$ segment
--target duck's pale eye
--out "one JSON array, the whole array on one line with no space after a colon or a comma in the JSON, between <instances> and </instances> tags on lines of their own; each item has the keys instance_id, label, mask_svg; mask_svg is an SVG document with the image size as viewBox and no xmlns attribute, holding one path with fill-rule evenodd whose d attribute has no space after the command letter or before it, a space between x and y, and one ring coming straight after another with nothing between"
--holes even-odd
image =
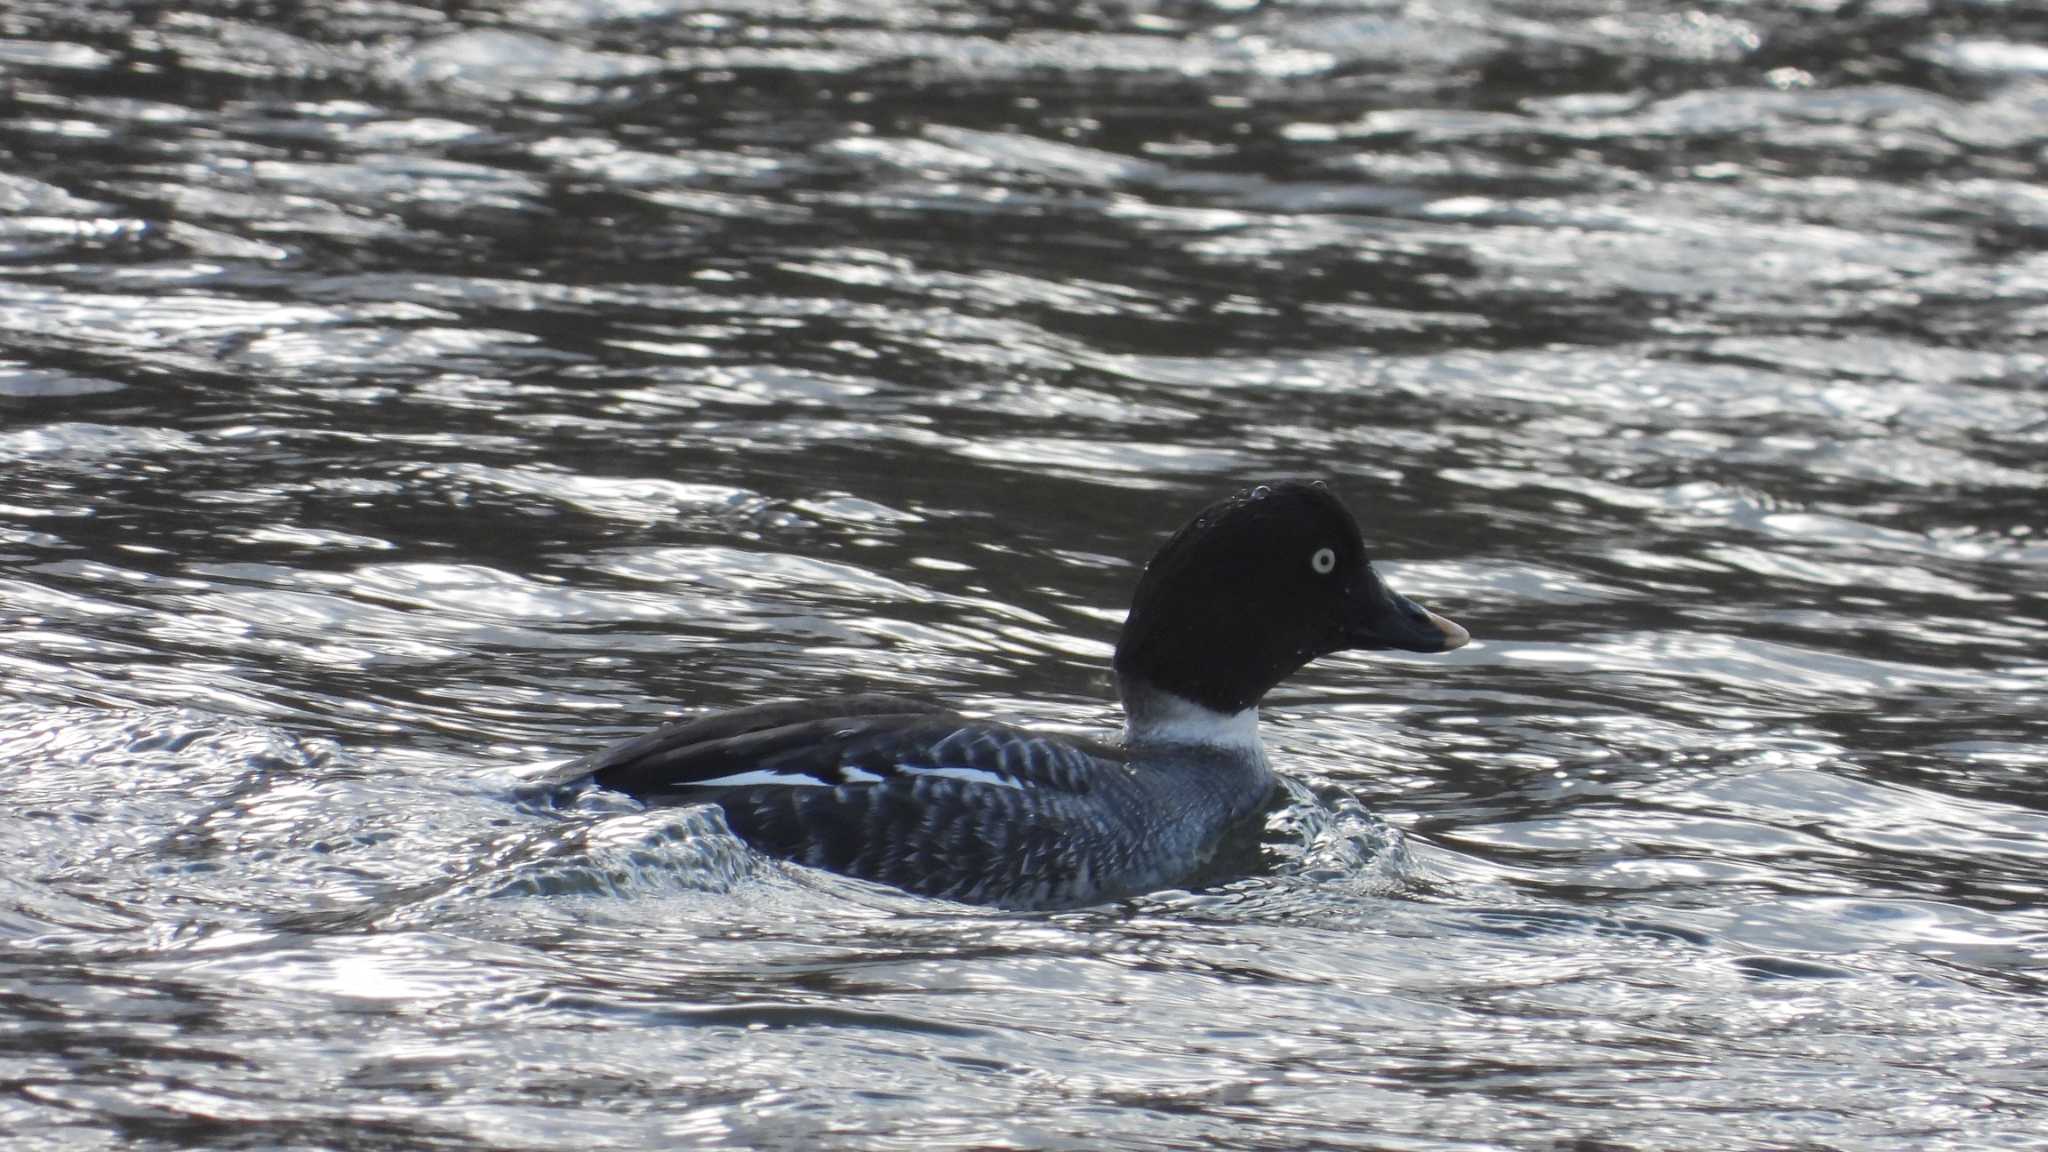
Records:
<instances>
[{"instance_id":1,"label":"duck's pale eye","mask_svg":"<svg viewBox=\"0 0 2048 1152\"><path fill-rule=\"evenodd\" d=\"M1331 548L1325 547L1315 551L1311 558L1311 566L1315 573L1322 575L1326 575L1332 572L1336 565L1336 557L1334 552Z\"/></svg>"}]
</instances>

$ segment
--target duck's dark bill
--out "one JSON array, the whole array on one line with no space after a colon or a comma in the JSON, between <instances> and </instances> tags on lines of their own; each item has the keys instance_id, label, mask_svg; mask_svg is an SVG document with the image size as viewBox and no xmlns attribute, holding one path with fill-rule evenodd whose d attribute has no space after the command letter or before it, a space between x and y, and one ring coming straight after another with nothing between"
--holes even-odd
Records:
<instances>
[{"instance_id":1,"label":"duck's dark bill","mask_svg":"<svg viewBox=\"0 0 2048 1152\"><path fill-rule=\"evenodd\" d=\"M1356 648L1389 648L1424 653L1446 652L1462 646L1471 639L1466 629L1381 585L1381 595L1371 598L1360 619L1355 620L1348 632L1349 646Z\"/></svg>"},{"instance_id":2,"label":"duck's dark bill","mask_svg":"<svg viewBox=\"0 0 2048 1152\"><path fill-rule=\"evenodd\" d=\"M1470 639L1469 631L1451 620L1421 608L1429 622L1438 629L1442 637L1441 645L1435 651L1449 651L1465 645Z\"/></svg>"}]
</instances>

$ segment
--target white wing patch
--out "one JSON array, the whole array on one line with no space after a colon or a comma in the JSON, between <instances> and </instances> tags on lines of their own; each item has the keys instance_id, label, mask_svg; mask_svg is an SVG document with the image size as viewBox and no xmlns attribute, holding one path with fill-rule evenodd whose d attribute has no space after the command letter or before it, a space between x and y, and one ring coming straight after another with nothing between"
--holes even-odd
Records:
<instances>
[{"instance_id":1,"label":"white wing patch","mask_svg":"<svg viewBox=\"0 0 2048 1152\"><path fill-rule=\"evenodd\" d=\"M726 776L693 782L693 786L716 787L734 787L750 785L770 785L828 787L826 782L802 773L786 773L763 769L758 769Z\"/></svg>"},{"instance_id":2,"label":"white wing patch","mask_svg":"<svg viewBox=\"0 0 2048 1152\"><path fill-rule=\"evenodd\" d=\"M691 782L694 787L737 787L759 785L803 787L832 787L828 782L804 773L755 769L748 771ZM1016 779L989 770L966 767L898 764L895 770L902 775L938 777L1021 790L1025 787ZM882 783L885 777L866 769L850 765L839 768L842 784L860 785Z\"/></svg>"},{"instance_id":3,"label":"white wing patch","mask_svg":"<svg viewBox=\"0 0 2048 1152\"><path fill-rule=\"evenodd\" d=\"M947 766L930 766L898 764L898 771L910 775L939 777L1023 790L1023 785L1013 778L983 769Z\"/></svg>"}]
</instances>

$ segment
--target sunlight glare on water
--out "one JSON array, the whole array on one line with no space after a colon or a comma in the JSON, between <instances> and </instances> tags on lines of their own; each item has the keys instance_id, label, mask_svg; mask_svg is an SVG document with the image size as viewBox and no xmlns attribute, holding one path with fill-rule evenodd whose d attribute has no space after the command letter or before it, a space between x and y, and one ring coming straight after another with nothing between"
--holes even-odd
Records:
<instances>
[{"instance_id":1,"label":"sunlight glare on water","mask_svg":"<svg viewBox=\"0 0 2048 1152\"><path fill-rule=\"evenodd\" d=\"M2048 20L1995 0L1719 5L1185 3L1063 7L504 0L459 7L25 2L0 13L0 1120L11 1147L744 1148L1970 1149L2047 1147L2048 532ZM1358 513L1388 582L1471 629L1473 644L1443 656L1353 651L1318 661L1267 698L1264 735L1287 792L1242 868L1102 906L1024 914L949 904L771 860L744 845L714 808L648 808L603 789L537 799L545 768L692 711L851 691L913 692L1067 734L1115 730L1110 650L1143 560L1195 507L1247 482L1326 476Z\"/></svg>"}]
</instances>

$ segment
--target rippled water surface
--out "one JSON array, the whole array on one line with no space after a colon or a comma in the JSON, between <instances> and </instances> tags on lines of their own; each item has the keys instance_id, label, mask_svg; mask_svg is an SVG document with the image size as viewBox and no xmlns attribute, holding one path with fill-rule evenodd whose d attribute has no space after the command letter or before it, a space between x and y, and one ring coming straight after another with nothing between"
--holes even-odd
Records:
<instances>
[{"instance_id":1,"label":"rippled water surface","mask_svg":"<svg viewBox=\"0 0 2048 1152\"><path fill-rule=\"evenodd\" d=\"M0 1119L10 1148L745 1148L1968 1149L2048 1143L2048 14L2019 0L1433 2L1006 4L623 0L179 5L23 1L0 8ZM511 774L693 709L845 690L913 691L1069 731L1115 725L1105 662L1140 562L1189 510L1249 479L1327 475L1359 509L1389 577L1478 638L1448 658L1348 654L1316 663L1268 701L1267 740L1297 795L1271 818L1261 865L1235 883L1070 912L1020 915L931 902L758 858L703 811L522 807Z\"/></svg>"}]
</instances>

